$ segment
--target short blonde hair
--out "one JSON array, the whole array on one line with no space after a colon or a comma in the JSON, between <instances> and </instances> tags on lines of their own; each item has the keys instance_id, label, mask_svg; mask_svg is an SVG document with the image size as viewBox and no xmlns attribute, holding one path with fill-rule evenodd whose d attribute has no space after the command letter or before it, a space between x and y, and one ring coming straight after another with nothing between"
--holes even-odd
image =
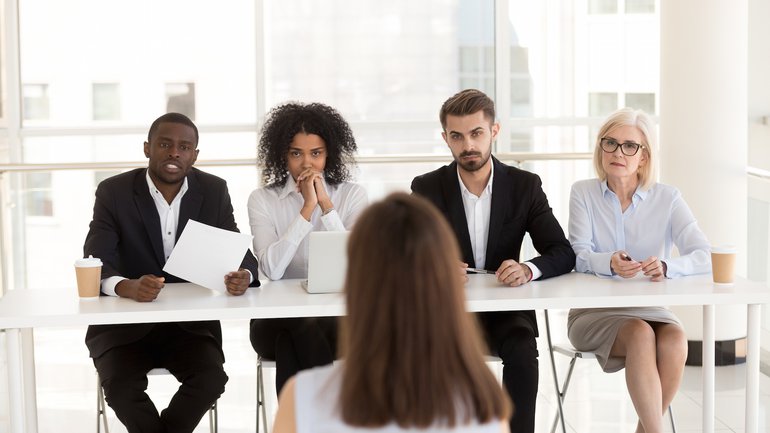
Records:
<instances>
[{"instance_id":1,"label":"short blonde hair","mask_svg":"<svg viewBox=\"0 0 770 433\"><path fill-rule=\"evenodd\" d=\"M656 135L655 126L653 120L647 113L642 110L625 107L618 110L609 115L600 129L596 139L594 154L593 158L594 168L598 177L602 180L606 180L607 175L602 165L602 149L600 144L601 140L618 128L624 126L632 126L637 128L642 134L642 147L640 151L644 152L647 159L647 163L638 169L638 177L640 185L644 190L649 189L655 183L657 178Z\"/></svg>"}]
</instances>

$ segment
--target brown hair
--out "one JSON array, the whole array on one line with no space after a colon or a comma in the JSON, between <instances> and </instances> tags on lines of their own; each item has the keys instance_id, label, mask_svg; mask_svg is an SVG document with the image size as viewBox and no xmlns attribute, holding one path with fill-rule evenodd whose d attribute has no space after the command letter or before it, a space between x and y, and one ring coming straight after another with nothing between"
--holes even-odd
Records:
<instances>
[{"instance_id":1,"label":"brown hair","mask_svg":"<svg viewBox=\"0 0 770 433\"><path fill-rule=\"evenodd\" d=\"M340 342L345 361L339 402L343 421L353 426L380 427L392 421L403 427L427 427L435 423L451 426L476 419L481 423L509 418L512 410L510 401L484 362L485 349L475 316L466 311L463 279L459 270L460 254L454 235L441 214L426 199L401 193L395 193L369 207L359 218L349 238L347 271L345 284L347 316L343 319Z\"/></svg>"},{"instance_id":2,"label":"brown hair","mask_svg":"<svg viewBox=\"0 0 770 433\"><path fill-rule=\"evenodd\" d=\"M461 116L471 115L483 109L485 118L492 124L495 120L495 107L494 103L487 95L480 91L475 89L466 89L454 95L445 101L440 110L440 121L443 129L446 129L446 121L448 115Z\"/></svg>"}]
</instances>

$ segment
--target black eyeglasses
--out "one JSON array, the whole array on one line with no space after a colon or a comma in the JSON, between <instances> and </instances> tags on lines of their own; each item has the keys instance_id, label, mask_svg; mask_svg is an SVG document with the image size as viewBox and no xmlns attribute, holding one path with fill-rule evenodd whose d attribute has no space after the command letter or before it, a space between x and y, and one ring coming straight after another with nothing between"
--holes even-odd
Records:
<instances>
[{"instance_id":1,"label":"black eyeglasses","mask_svg":"<svg viewBox=\"0 0 770 433\"><path fill-rule=\"evenodd\" d=\"M620 147L622 153L627 156L633 156L637 153L640 148L645 147L638 143L630 141L626 141L622 143L619 143L615 140L611 138L602 138L600 141L600 145L603 151L609 153L613 153Z\"/></svg>"}]
</instances>

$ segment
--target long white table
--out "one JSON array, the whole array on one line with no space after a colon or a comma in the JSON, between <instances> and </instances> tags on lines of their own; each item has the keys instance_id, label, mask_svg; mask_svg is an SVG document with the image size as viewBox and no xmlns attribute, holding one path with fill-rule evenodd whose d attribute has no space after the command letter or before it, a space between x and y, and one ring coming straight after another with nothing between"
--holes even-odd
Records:
<instances>
[{"instance_id":1,"label":"long white table","mask_svg":"<svg viewBox=\"0 0 770 433\"><path fill-rule=\"evenodd\" d=\"M346 311L342 294L307 294L300 286L299 279L264 282L262 287L250 290L243 296L235 297L190 284L168 284L153 303L139 303L123 298L102 297L97 300L78 300L76 290L10 290L0 301L0 328L7 332L8 377L11 410L11 432L37 432L37 418L34 376L34 353L29 347L22 349L20 333L30 328L103 324L319 316L340 316ZM748 307L747 346L746 433L758 433L760 304L770 303L770 291L765 285L738 278L733 286L714 285L708 275L682 278L653 283L643 279L619 280L572 273L560 277L535 282L516 288L500 286L492 275L470 275L466 290L469 311L496 311L592 307L702 305L704 322L703 362L703 432L712 433L714 428L714 305L743 304Z\"/></svg>"}]
</instances>

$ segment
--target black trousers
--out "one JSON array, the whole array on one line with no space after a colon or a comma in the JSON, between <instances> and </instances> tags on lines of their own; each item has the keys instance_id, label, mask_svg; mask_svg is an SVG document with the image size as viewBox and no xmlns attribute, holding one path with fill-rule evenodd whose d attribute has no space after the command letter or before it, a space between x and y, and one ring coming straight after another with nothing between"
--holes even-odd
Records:
<instances>
[{"instance_id":1,"label":"black trousers","mask_svg":"<svg viewBox=\"0 0 770 433\"><path fill-rule=\"evenodd\" d=\"M156 324L151 332L139 341L110 349L101 356L93 360L100 377L106 401L130 433L172 433L192 432L206 412L223 392L228 378L223 369L224 358L218 342L213 338L187 332L174 323ZM182 384L165 409L160 414L146 392L148 383L147 374L152 368L166 368Z\"/></svg>"},{"instance_id":2,"label":"black trousers","mask_svg":"<svg viewBox=\"0 0 770 433\"><path fill-rule=\"evenodd\" d=\"M255 351L261 356L267 359L276 360L276 390L278 395L286 382L299 371L332 363L336 357L337 349L337 317L321 317L314 318L252 319L250 325L250 340Z\"/></svg>"},{"instance_id":3,"label":"black trousers","mask_svg":"<svg viewBox=\"0 0 770 433\"><path fill-rule=\"evenodd\" d=\"M530 325L525 322L514 312L488 312L477 315L491 352L501 358L503 362L503 384L514 405L514 414L510 423L510 433L535 433L535 410L538 387L538 353L535 335Z\"/></svg>"}]
</instances>

